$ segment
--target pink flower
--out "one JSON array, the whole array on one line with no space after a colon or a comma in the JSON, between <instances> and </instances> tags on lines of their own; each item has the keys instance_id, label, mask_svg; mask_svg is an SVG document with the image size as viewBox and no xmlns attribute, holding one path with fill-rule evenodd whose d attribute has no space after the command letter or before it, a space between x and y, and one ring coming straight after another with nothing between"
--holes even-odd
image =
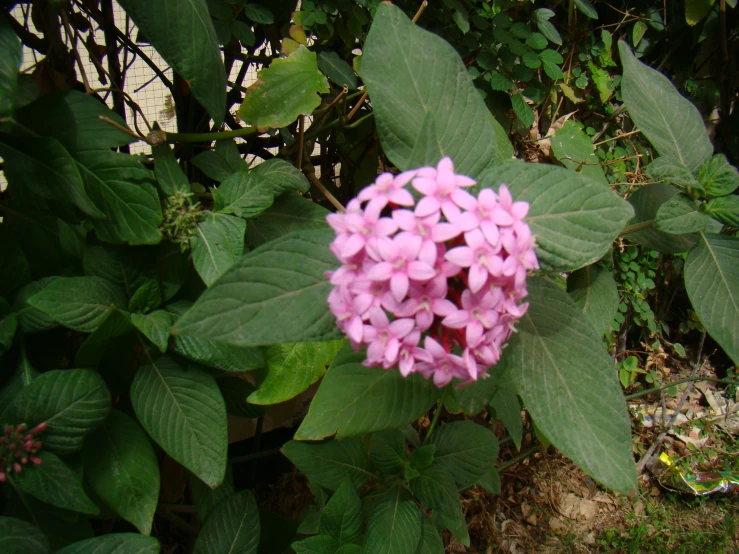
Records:
<instances>
[{"instance_id":1,"label":"pink flower","mask_svg":"<svg viewBox=\"0 0 739 554\"><path fill-rule=\"evenodd\" d=\"M425 167L398 175L384 174L349 203L346 214L330 214L327 219L337 236L329 247L341 263L339 269L325 273L334 287L327 300L339 328L349 337L354 348L366 347L365 365L390 369L397 366L403 377L418 372L441 388L456 379L461 387L485 376L488 369L498 363L504 344L515 330L515 324L527 311L526 275L538 267L531 230L523 219L529 210L527 202L514 202L506 186L501 184L499 193L484 188L476 198L463 189L476 183L472 178L455 174L451 159L445 158L435 167ZM422 196L416 205L406 186L410 183ZM389 204L390 217L380 215Z\"/></svg>"},{"instance_id":2,"label":"pink flower","mask_svg":"<svg viewBox=\"0 0 739 554\"><path fill-rule=\"evenodd\" d=\"M433 265L435 258L435 249L422 248L424 245L420 237L414 236L407 233L399 233L394 239L384 238L378 240L377 249L382 260L369 270L367 277L372 280L383 281L390 280L390 289L395 299L399 302L407 295L411 279L421 282L431 279L436 273Z\"/></svg>"}]
</instances>

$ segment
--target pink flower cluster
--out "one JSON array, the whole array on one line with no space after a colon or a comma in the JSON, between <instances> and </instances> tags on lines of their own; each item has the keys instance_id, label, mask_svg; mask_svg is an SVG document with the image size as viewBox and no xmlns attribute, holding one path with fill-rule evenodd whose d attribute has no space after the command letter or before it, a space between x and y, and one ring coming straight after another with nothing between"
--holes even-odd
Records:
<instances>
[{"instance_id":1,"label":"pink flower cluster","mask_svg":"<svg viewBox=\"0 0 739 554\"><path fill-rule=\"evenodd\" d=\"M397 367L404 377L416 371L442 388L456 378L465 383L475 381L499 360L504 343L511 337L516 321L526 312L526 271L538 268L531 231L524 220L530 206L525 202L514 202L506 186L502 184L497 195L492 189L483 189L476 198L465 189L477 183L469 177L455 174L452 161L444 157L436 167L425 167L396 175L384 173L349 203L345 214L330 214L326 219L337 235L330 248L341 263L341 267L327 275L334 286L327 300L339 327L349 338L356 349L366 344L366 366ZM418 203L407 188L408 183L420 194Z\"/></svg>"},{"instance_id":2,"label":"pink flower cluster","mask_svg":"<svg viewBox=\"0 0 739 554\"><path fill-rule=\"evenodd\" d=\"M24 465L30 462L37 465L43 461L35 455L41 447L42 443L36 440L36 435L44 431L47 427L46 423L41 423L26 434L26 424L21 424L17 426L8 425L5 429L5 435L0 438L0 482L4 482L9 474L21 472Z\"/></svg>"}]
</instances>

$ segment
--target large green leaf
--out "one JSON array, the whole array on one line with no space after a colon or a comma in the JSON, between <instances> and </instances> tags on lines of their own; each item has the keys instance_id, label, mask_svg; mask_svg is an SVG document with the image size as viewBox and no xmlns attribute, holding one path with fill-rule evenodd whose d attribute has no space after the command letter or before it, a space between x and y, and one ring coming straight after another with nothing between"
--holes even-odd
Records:
<instances>
[{"instance_id":1,"label":"large green leaf","mask_svg":"<svg viewBox=\"0 0 739 554\"><path fill-rule=\"evenodd\" d=\"M198 478L190 473L188 479L194 505L201 522L205 522L210 514L216 506L224 502L235 493L235 489L232 470L229 465L223 483L218 487L214 489L211 488Z\"/></svg>"},{"instance_id":2,"label":"large green leaf","mask_svg":"<svg viewBox=\"0 0 739 554\"><path fill-rule=\"evenodd\" d=\"M231 372L243 372L263 367L266 363L262 349L253 347L243 347L194 336L174 336L170 342L172 351L188 359L213 368ZM169 313L180 316L187 312L192 305L190 301L180 301L165 307Z\"/></svg>"},{"instance_id":3,"label":"large green leaf","mask_svg":"<svg viewBox=\"0 0 739 554\"><path fill-rule=\"evenodd\" d=\"M78 367L90 368L92 369L97 368L106 352L111 346L111 342L116 340L129 334L133 329L129 315L114 307L109 308L105 317L101 323L97 328L81 345L75 358L75 365Z\"/></svg>"},{"instance_id":4,"label":"large green leaf","mask_svg":"<svg viewBox=\"0 0 739 554\"><path fill-rule=\"evenodd\" d=\"M238 217L205 211L202 215L203 219L197 223L196 235L192 242L192 254L194 266L207 286L211 286L214 282L230 268L243 253L244 241L244 236L246 229L246 222Z\"/></svg>"},{"instance_id":5,"label":"large green leaf","mask_svg":"<svg viewBox=\"0 0 739 554\"><path fill-rule=\"evenodd\" d=\"M430 518L424 514L421 515L421 537L415 554L444 554L445 552L444 544L439 533Z\"/></svg>"},{"instance_id":6,"label":"large green leaf","mask_svg":"<svg viewBox=\"0 0 739 554\"><path fill-rule=\"evenodd\" d=\"M160 144L152 147L152 151L154 162L154 170L157 181L161 190L167 196L173 195L177 192L185 193L190 192L190 184L187 177L179 165L173 152L168 143L164 142Z\"/></svg>"},{"instance_id":7,"label":"large green leaf","mask_svg":"<svg viewBox=\"0 0 739 554\"><path fill-rule=\"evenodd\" d=\"M496 155L496 134L491 115L478 91L473 84L466 67L453 47L440 37L417 26L397 7L380 4L364 46L361 71L373 103L374 117L384 152L395 165L404 170L423 165L435 165L439 159L419 159L413 156L416 144L427 139L421 133L431 127L435 129L441 154L452 157L457 172L476 177ZM423 123L429 113L434 125Z\"/></svg>"},{"instance_id":8,"label":"large green leaf","mask_svg":"<svg viewBox=\"0 0 739 554\"><path fill-rule=\"evenodd\" d=\"M719 221L729 226L735 227L739 227L739 195L727 195L722 197L712 199L705 204L705 212L711 216L715 221Z\"/></svg>"},{"instance_id":9,"label":"large green leaf","mask_svg":"<svg viewBox=\"0 0 739 554\"><path fill-rule=\"evenodd\" d=\"M668 184L656 183L639 188L628 198L634 209L634 217L628 224L646 223L655 220L661 207L680 192L677 188ZM686 252L696 243L696 234L668 234L653 227L626 235L628 239L644 245L661 252L669 253Z\"/></svg>"},{"instance_id":10,"label":"large green leaf","mask_svg":"<svg viewBox=\"0 0 739 554\"><path fill-rule=\"evenodd\" d=\"M37 454L42 463L38 465L27 465L22 472L13 477L14 483L25 492L46 503L62 508L88 514L99 514L99 509L84 491L80 476L71 469L57 456L51 452L41 452Z\"/></svg>"},{"instance_id":11,"label":"large green leaf","mask_svg":"<svg viewBox=\"0 0 739 554\"><path fill-rule=\"evenodd\" d=\"M681 193L674 196L669 200L661 205L655 217L654 227L661 231L672 234L679 234L688 233L705 230L707 226L711 223L711 218L707 215L699 211L694 201L687 195Z\"/></svg>"},{"instance_id":12,"label":"large green leaf","mask_svg":"<svg viewBox=\"0 0 739 554\"><path fill-rule=\"evenodd\" d=\"M267 183L271 186L275 196L277 196L288 191L297 191L303 193L310 191L310 185L307 179L300 170L291 163L285 160L277 158L273 158L258 165L251 171L251 174L256 180Z\"/></svg>"},{"instance_id":13,"label":"large green leaf","mask_svg":"<svg viewBox=\"0 0 739 554\"><path fill-rule=\"evenodd\" d=\"M110 245L103 246L89 246L85 247L82 258L82 264L85 275L99 277L117 285L124 291L127 298L132 297L136 290L147 281L146 268L146 256L134 249ZM125 309L128 303L120 307Z\"/></svg>"},{"instance_id":14,"label":"large green leaf","mask_svg":"<svg viewBox=\"0 0 739 554\"><path fill-rule=\"evenodd\" d=\"M224 478L227 459L227 425L225 404L214 378L208 373L199 369L191 368L184 369L168 358L160 358L139 368L131 386L131 403L139 421L152 438L173 458L190 470L212 488L220 485Z\"/></svg>"},{"instance_id":15,"label":"large green leaf","mask_svg":"<svg viewBox=\"0 0 739 554\"><path fill-rule=\"evenodd\" d=\"M207 291L203 293L190 310L175 324L174 332L181 335L195 335L241 346L259 346L295 341L317 341L338 338L340 335L326 301L331 285L323 274L336 268L335 258L328 248L331 232L316 232L286 235L245 255Z\"/></svg>"},{"instance_id":16,"label":"large green leaf","mask_svg":"<svg viewBox=\"0 0 739 554\"><path fill-rule=\"evenodd\" d=\"M335 52L331 51L323 51L318 54L318 67L332 82L341 87L345 85L352 90L357 89L357 78L352 67Z\"/></svg>"},{"instance_id":17,"label":"large green leaf","mask_svg":"<svg viewBox=\"0 0 739 554\"><path fill-rule=\"evenodd\" d=\"M161 550L161 546L158 540L154 538L132 533L114 533L88 539L75 543L57 551L56 554L159 554Z\"/></svg>"},{"instance_id":18,"label":"large green leaf","mask_svg":"<svg viewBox=\"0 0 739 554\"><path fill-rule=\"evenodd\" d=\"M151 43L175 72L186 79L194 96L206 109L217 127L222 123L226 107L226 74L216 35L205 0L160 0L153 2L146 0L121 0L120 4Z\"/></svg>"},{"instance_id":19,"label":"large green leaf","mask_svg":"<svg viewBox=\"0 0 739 554\"><path fill-rule=\"evenodd\" d=\"M719 344L735 363L739 365L739 238L705 233L700 233L696 246L689 252L684 268L685 287L692 304L705 329Z\"/></svg>"},{"instance_id":20,"label":"large green leaf","mask_svg":"<svg viewBox=\"0 0 739 554\"><path fill-rule=\"evenodd\" d=\"M78 91L68 91L66 92L53 92L43 96L17 113L15 119L25 127L38 135L52 137L60 142L66 150L74 156L78 153L96 150L101 151L125 145L136 139L100 119L101 115L108 118L126 129L126 123L118 114L110 110L104 103L97 99Z\"/></svg>"},{"instance_id":21,"label":"large green leaf","mask_svg":"<svg viewBox=\"0 0 739 554\"><path fill-rule=\"evenodd\" d=\"M74 159L56 139L48 137L28 137L16 135L0 134L0 152L5 162L3 169L10 186L16 189L22 186L27 187L37 195L45 199L72 203L86 215L93 218L104 218L105 214L98 209L86 192L83 181Z\"/></svg>"},{"instance_id":22,"label":"large green leaf","mask_svg":"<svg viewBox=\"0 0 739 554\"><path fill-rule=\"evenodd\" d=\"M476 415L482 411L490 400L498 386L496 378L482 378L470 384L450 392L447 397L445 403L445 408L452 413L464 413L468 415Z\"/></svg>"},{"instance_id":23,"label":"large green leaf","mask_svg":"<svg viewBox=\"0 0 739 554\"><path fill-rule=\"evenodd\" d=\"M32 382L39 374L31 365L26 354L24 342L22 346L17 369L0 390L0 421L6 422L10 420L5 416L12 405L13 398L22 390Z\"/></svg>"},{"instance_id":24,"label":"large green leaf","mask_svg":"<svg viewBox=\"0 0 739 554\"><path fill-rule=\"evenodd\" d=\"M406 447L404 435L400 429L390 429L372 434L371 438L370 453L370 457L373 467L379 470L386 475L396 475L403 472L406 459Z\"/></svg>"},{"instance_id":25,"label":"large green leaf","mask_svg":"<svg viewBox=\"0 0 739 554\"><path fill-rule=\"evenodd\" d=\"M543 433L560 450L594 478L615 491L629 492L636 484L628 413L612 362L599 337L573 300L557 285L545 279L531 279L528 284L530 306L526 314L519 322L517 331L503 357L521 398Z\"/></svg>"},{"instance_id":26,"label":"large green leaf","mask_svg":"<svg viewBox=\"0 0 739 554\"><path fill-rule=\"evenodd\" d=\"M69 454L81 449L85 436L103 423L111 408L111 396L103 380L97 372L83 369L55 370L46 372L36 378L16 396L9 410L8 421L25 422L31 427L43 422L47 423L47 429L39 436L44 448L59 454Z\"/></svg>"},{"instance_id":27,"label":"large green leaf","mask_svg":"<svg viewBox=\"0 0 739 554\"><path fill-rule=\"evenodd\" d=\"M125 297L117 287L104 279L97 277L58 277L33 296L28 299L29 304L47 315L60 324L77 331L90 333L94 331L108 315L108 311L111 305L124 309L128 306Z\"/></svg>"},{"instance_id":28,"label":"large green leaf","mask_svg":"<svg viewBox=\"0 0 739 554\"><path fill-rule=\"evenodd\" d=\"M495 392L490 401L490 405L495 411L495 416L504 423L509 436L513 441L516 448L520 450L523 435L522 408L512 383L505 383ZM480 482L484 482L486 477L490 472L481 478Z\"/></svg>"},{"instance_id":29,"label":"large green leaf","mask_svg":"<svg viewBox=\"0 0 739 554\"><path fill-rule=\"evenodd\" d=\"M435 461L444 467L451 474L460 490L470 487L495 464L499 449L497 438L489 429L472 421L458 421L443 425L431 437L429 443L436 446L435 455Z\"/></svg>"},{"instance_id":30,"label":"large green leaf","mask_svg":"<svg viewBox=\"0 0 739 554\"><path fill-rule=\"evenodd\" d=\"M225 179L213 193L214 199L214 210L224 214L232 214L246 219L255 217L272 205L274 198L274 190L272 185L269 181L255 177L255 172L238 172Z\"/></svg>"},{"instance_id":31,"label":"large green leaf","mask_svg":"<svg viewBox=\"0 0 739 554\"><path fill-rule=\"evenodd\" d=\"M94 219L93 224L101 240L113 243L146 244L157 244L162 236L159 226L162 220L160 201L154 185L153 174L143 166L138 158L130 155L101 150L77 153L76 158L86 189L95 203L108 217L107 219Z\"/></svg>"},{"instance_id":32,"label":"large green leaf","mask_svg":"<svg viewBox=\"0 0 739 554\"><path fill-rule=\"evenodd\" d=\"M31 271L28 260L18 240L13 236L13 232L4 228L7 223L4 223L3 227L0 227L0 240L3 246L3 263L0 267L0 290L2 290L4 295L10 295L14 293L17 288L23 286L31 280Z\"/></svg>"},{"instance_id":33,"label":"large green leaf","mask_svg":"<svg viewBox=\"0 0 739 554\"><path fill-rule=\"evenodd\" d=\"M266 407L248 402L248 397L255 391L255 387L245 379L239 376L224 375L217 377L217 382L225 401L228 415L236 417L251 419L263 417L266 412Z\"/></svg>"},{"instance_id":34,"label":"large green leaf","mask_svg":"<svg viewBox=\"0 0 739 554\"><path fill-rule=\"evenodd\" d=\"M356 353L347 344L334 362L324 378L304 420L295 435L297 440L317 440L336 434L337 438L350 437L397 427L415 421L428 411L440 395L440 390L417 373L406 378L396 370L384 370L380 368L369 368L362 365L366 355L363 350Z\"/></svg>"},{"instance_id":35,"label":"large green leaf","mask_svg":"<svg viewBox=\"0 0 739 554\"><path fill-rule=\"evenodd\" d=\"M700 189L700 184L689 168L688 168L680 161L667 156L661 156L648 165L646 169L648 175L652 180L663 181L681 187L696 189Z\"/></svg>"},{"instance_id":36,"label":"large green leaf","mask_svg":"<svg viewBox=\"0 0 739 554\"><path fill-rule=\"evenodd\" d=\"M558 160L567 168L575 171L597 183L608 186L608 182L600 165L598 157L594 153L594 146L589 137L570 120L565 123L550 139L552 151Z\"/></svg>"},{"instance_id":37,"label":"large green leaf","mask_svg":"<svg viewBox=\"0 0 739 554\"><path fill-rule=\"evenodd\" d=\"M0 551L6 554L46 554L50 553L48 541L36 525L30 523L14 517L10 517L0 516Z\"/></svg>"},{"instance_id":38,"label":"large green leaf","mask_svg":"<svg viewBox=\"0 0 739 554\"><path fill-rule=\"evenodd\" d=\"M337 490L326 505L320 520L319 533L331 536L336 540L339 546L349 543L359 542L362 521L361 504L360 499L351 480L347 478Z\"/></svg>"},{"instance_id":39,"label":"large green leaf","mask_svg":"<svg viewBox=\"0 0 739 554\"><path fill-rule=\"evenodd\" d=\"M630 206L608 188L566 169L543 164L526 164L518 161L494 166L480 177L479 187L497 188L505 182L515 201L526 201L531 205L526 220L536 238L536 253L542 270L548 273L574 270L589 264L601 258L632 214Z\"/></svg>"},{"instance_id":40,"label":"large green leaf","mask_svg":"<svg viewBox=\"0 0 739 554\"><path fill-rule=\"evenodd\" d=\"M194 547L194 554L256 554L260 535L260 524L258 508L252 492L248 490L244 490L223 501L215 507L203 526Z\"/></svg>"},{"instance_id":41,"label":"large green leaf","mask_svg":"<svg viewBox=\"0 0 739 554\"><path fill-rule=\"evenodd\" d=\"M85 478L96 495L100 499L117 514L133 524L142 534L149 535L159 496L160 483L159 466L155 452L147 436L131 417L121 411L113 410L104 424L103 427L91 434L85 445Z\"/></svg>"},{"instance_id":42,"label":"large green leaf","mask_svg":"<svg viewBox=\"0 0 739 554\"><path fill-rule=\"evenodd\" d=\"M175 317L165 310L157 310L147 315L137 314L131 314L131 322L141 333L159 348L162 353L166 352L170 335L170 329Z\"/></svg>"},{"instance_id":43,"label":"large green leaf","mask_svg":"<svg viewBox=\"0 0 739 554\"><path fill-rule=\"evenodd\" d=\"M375 554L415 554L421 538L421 510L406 489L402 487L397 487L388 494L386 499L376 505L368 520L363 552Z\"/></svg>"},{"instance_id":44,"label":"large green leaf","mask_svg":"<svg viewBox=\"0 0 739 554\"><path fill-rule=\"evenodd\" d=\"M274 404L288 400L300 394L324 375L328 366L333 360L344 344L343 340L309 343L290 343L271 346L267 348L265 353L266 363L266 369L258 373L258 382L259 388L249 396L249 402L256 404Z\"/></svg>"},{"instance_id":45,"label":"large green leaf","mask_svg":"<svg viewBox=\"0 0 739 554\"><path fill-rule=\"evenodd\" d=\"M682 96L671 82L665 76L636 59L625 41L619 41L619 50L623 68L622 93L628 112L638 127L662 156L667 156L680 162L691 171L697 171L701 164L712 155L713 149L700 114L696 107Z\"/></svg>"},{"instance_id":46,"label":"large green leaf","mask_svg":"<svg viewBox=\"0 0 739 554\"><path fill-rule=\"evenodd\" d=\"M13 111L16 101L16 94L19 71L22 60L22 50L21 43L7 20L3 19L0 22L0 118L4 118Z\"/></svg>"},{"instance_id":47,"label":"large green leaf","mask_svg":"<svg viewBox=\"0 0 739 554\"><path fill-rule=\"evenodd\" d=\"M326 216L331 212L312 201L295 194L285 193L275 200L274 204L254 219L250 220L247 230L247 244L253 248L292 232L302 231L327 230Z\"/></svg>"},{"instance_id":48,"label":"large green leaf","mask_svg":"<svg viewBox=\"0 0 739 554\"><path fill-rule=\"evenodd\" d=\"M576 271L567 278L567 292L590 321L594 329L601 335L608 331L618 308L619 298L617 285L610 271L602 267L593 264Z\"/></svg>"},{"instance_id":49,"label":"large green leaf","mask_svg":"<svg viewBox=\"0 0 739 554\"><path fill-rule=\"evenodd\" d=\"M18 320L17 316L12 310L9 304L0 296L0 356L11 348L18 326Z\"/></svg>"},{"instance_id":50,"label":"large green leaf","mask_svg":"<svg viewBox=\"0 0 739 554\"><path fill-rule=\"evenodd\" d=\"M456 538L464 545L469 546L469 537L460 499L454 479L448 470L438 461L434 461L430 466L419 470L419 475L409 480L409 485L411 490L425 506L434 510L434 518L440 521L443 528L449 529Z\"/></svg>"},{"instance_id":51,"label":"large green leaf","mask_svg":"<svg viewBox=\"0 0 739 554\"><path fill-rule=\"evenodd\" d=\"M345 478L349 477L356 487L360 487L366 480L376 478L370 471L370 465L368 457L359 438L353 438L345 440L333 440L321 443L313 443L290 441L283 446L282 452L311 482L331 490L338 490Z\"/></svg>"},{"instance_id":52,"label":"large green leaf","mask_svg":"<svg viewBox=\"0 0 739 554\"><path fill-rule=\"evenodd\" d=\"M274 59L269 67L258 72L258 81L247 89L247 93L239 110L239 115L247 124L256 126L259 130L284 127L296 120L299 115L310 115L319 105L321 101L319 93L329 93L328 82L318 68L316 54L302 45L287 57Z\"/></svg>"}]
</instances>

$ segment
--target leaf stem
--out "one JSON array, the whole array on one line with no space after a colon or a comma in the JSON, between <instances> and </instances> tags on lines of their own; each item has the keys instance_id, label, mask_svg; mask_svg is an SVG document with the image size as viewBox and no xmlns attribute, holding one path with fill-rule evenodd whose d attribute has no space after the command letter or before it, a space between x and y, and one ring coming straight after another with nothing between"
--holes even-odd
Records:
<instances>
[{"instance_id":1,"label":"leaf stem","mask_svg":"<svg viewBox=\"0 0 739 554\"><path fill-rule=\"evenodd\" d=\"M683 383L699 381L719 383L729 385L739 385L739 380L698 377L689 377L664 385L655 387L624 396L626 400L629 400L641 397L654 392L658 392Z\"/></svg>"},{"instance_id":2,"label":"leaf stem","mask_svg":"<svg viewBox=\"0 0 739 554\"><path fill-rule=\"evenodd\" d=\"M422 444L426 443L432 434L436 426L439 419L440 415L443 410L445 400L449 390L450 385L448 385L443 391L438 403L437 408L431 423L425 436Z\"/></svg>"},{"instance_id":3,"label":"leaf stem","mask_svg":"<svg viewBox=\"0 0 739 554\"><path fill-rule=\"evenodd\" d=\"M166 142L171 143L192 143L209 142L247 136L258 133L257 127L244 127L239 129L225 131L202 133L166 133Z\"/></svg>"},{"instance_id":4,"label":"leaf stem","mask_svg":"<svg viewBox=\"0 0 739 554\"><path fill-rule=\"evenodd\" d=\"M649 220L643 222L637 223L624 227L619 234L619 238L620 237L633 233L649 229L654 226L654 220Z\"/></svg>"}]
</instances>

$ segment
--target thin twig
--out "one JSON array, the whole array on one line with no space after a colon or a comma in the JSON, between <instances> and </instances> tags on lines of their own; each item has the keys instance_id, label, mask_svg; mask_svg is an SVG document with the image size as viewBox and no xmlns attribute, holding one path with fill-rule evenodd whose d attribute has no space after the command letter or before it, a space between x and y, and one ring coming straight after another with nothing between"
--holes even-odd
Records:
<instances>
[{"instance_id":1,"label":"thin twig","mask_svg":"<svg viewBox=\"0 0 739 554\"><path fill-rule=\"evenodd\" d=\"M665 430L661 433L639 461L636 466L637 472L637 476L641 474L648 460L661 444L666 436L677 420L677 416L680 412L694 386L694 381L690 381L688 385L674 411L674 412L666 426ZM702 364L702 353L706 335L704 330L699 345L697 359L695 364L691 373L691 377L695 377Z\"/></svg>"},{"instance_id":2,"label":"thin twig","mask_svg":"<svg viewBox=\"0 0 739 554\"><path fill-rule=\"evenodd\" d=\"M120 131L125 133L139 140L149 143L146 137L141 136L132 131L126 127L111 119L106 116L100 115L99 119L111 125Z\"/></svg>"},{"instance_id":3,"label":"thin twig","mask_svg":"<svg viewBox=\"0 0 739 554\"><path fill-rule=\"evenodd\" d=\"M298 145L297 162L296 166L299 170L302 166L302 162L304 143L304 122L305 116L301 114L298 119Z\"/></svg>"},{"instance_id":4,"label":"thin twig","mask_svg":"<svg viewBox=\"0 0 739 554\"><path fill-rule=\"evenodd\" d=\"M81 57L77 48L77 44L78 38L77 33L72 31L66 10L60 10L62 20L68 40L70 41L75 58L79 67L86 93L90 93L91 87L86 74L85 68L82 62Z\"/></svg>"},{"instance_id":5,"label":"thin twig","mask_svg":"<svg viewBox=\"0 0 739 554\"><path fill-rule=\"evenodd\" d=\"M449 390L449 385L443 389L443 391L438 403L437 408L430 425L425 435L423 440L423 444L425 444L431 436L437 424L444 407L444 403Z\"/></svg>"},{"instance_id":6,"label":"thin twig","mask_svg":"<svg viewBox=\"0 0 739 554\"><path fill-rule=\"evenodd\" d=\"M303 168L303 172L312 184L314 184L325 197L339 212L343 213L347 212L345 208L326 188L321 182L313 171L308 168Z\"/></svg>"},{"instance_id":7,"label":"thin twig","mask_svg":"<svg viewBox=\"0 0 739 554\"><path fill-rule=\"evenodd\" d=\"M640 133L642 131L638 130L635 130L630 132L618 135L614 137L598 142L593 144L594 147L597 147L608 142L616 140Z\"/></svg>"}]
</instances>

